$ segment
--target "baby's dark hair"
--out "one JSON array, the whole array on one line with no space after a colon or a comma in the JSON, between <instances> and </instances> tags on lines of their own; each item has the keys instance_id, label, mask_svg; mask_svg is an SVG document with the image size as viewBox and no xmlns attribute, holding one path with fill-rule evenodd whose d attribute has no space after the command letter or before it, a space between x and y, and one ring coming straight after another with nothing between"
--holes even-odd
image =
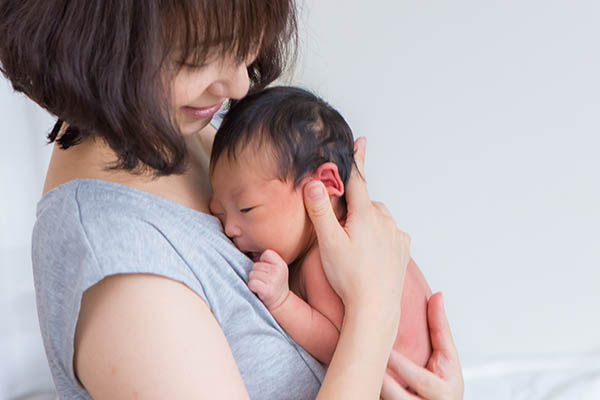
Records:
<instances>
[{"instance_id":1,"label":"baby's dark hair","mask_svg":"<svg viewBox=\"0 0 600 400\"><path fill-rule=\"evenodd\" d=\"M258 151L266 149L265 158L273 156L277 167L277 178L283 181L292 178L294 189L306 175L312 173L323 163L330 162L336 163L341 180L346 185L354 162L354 148L352 131L340 113L323 100L310 92L301 88L277 86L250 95L235 103L226 115L215 137L211 154L210 169L211 175L219 157L225 154L234 161L240 153L250 145Z\"/></svg>"}]
</instances>

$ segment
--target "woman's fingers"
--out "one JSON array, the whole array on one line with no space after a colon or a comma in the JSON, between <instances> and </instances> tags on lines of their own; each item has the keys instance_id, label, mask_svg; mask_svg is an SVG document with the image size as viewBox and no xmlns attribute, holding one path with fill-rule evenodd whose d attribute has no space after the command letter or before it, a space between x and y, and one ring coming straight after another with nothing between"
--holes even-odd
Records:
<instances>
[{"instance_id":1,"label":"woman's fingers","mask_svg":"<svg viewBox=\"0 0 600 400\"><path fill-rule=\"evenodd\" d=\"M343 231L337 219L330 200L323 183L319 181L315 180L306 184L303 190L305 207L313 225L318 238L319 245L325 248L329 248L332 245L343 239L342 235Z\"/></svg>"},{"instance_id":2,"label":"woman's fingers","mask_svg":"<svg viewBox=\"0 0 600 400\"><path fill-rule=\"evenodd\" d=\"M387 372L384 378L381 393L381 399L386 400L421 400L420 398L410 393L405 389L392 377L391 377Z\"/></svg>"},{"instance_id":3,"label":"woman's fingers","mask_svg":"<svg viewBox=\"0 0 600 400\"><path fill-rule=\"evenodd\" d=\"M456 349L452 336L449 324L444 310L442 293L438 292L431 296L428 303L427 314L433 350L439 352L444 356L445 359L454 360L458 360L458 357Z\"/></svg>"},{"instance_id":4,"label":"woman's fingers","mask_svg":"<svg viewBox=\"0 0 600 400\"><path fill-rule=\"evenodd\" d=\"M406 382L407 385L425 399L438 399L445 397L440 395L446 391L446 383L439 377L430 371L419 366L397 351L392 350L389 361L388 367Z\"/></svg>"},{"instance_id":5,"label":"woman's fingers","mask_svg":"<svg viewBox=\"0 0 600 400\"><path fill-rule=\"evenodd\" d=\"M354 156L355 164L352 169L350 176L346 185L346 195L348 211L348 217L350 220L357 211L367 209L370 205L370 199L368 194L366 182L364 178L365 164L365 160L366 138L359 138L355 143L355 152Z\"/></svg>"},{"instance_id":6,"label":"woman's fingers","mask_svg":"<svg viewBox=\"0 0 600 400\"><path fill-rule=\"evenodd\" d=\"M360 137L354 141L354 159L360 173L364 178L365 174L365 170L366 148L366 144L367 140L366 137Z\"/></svg>"},{"instance_id":7,"label":"woman's fingers","mask_svg":"<svg viewBox=\"0 0 600 400\"><path fill-rule=\"evenodd\" d=\"M422 368L398 352L393 350L389 359L388 368L396 374L413 390L422 398L431 400L440 399L462 399L464 394L464 383L456 349L452 337L449 325L443 307L443 301L441 293L433 294L428 303L428 320L433 351L428 364L428 369Z\"/></svg>"},{"instance_id":8,"label":"woman's fingers","mask_svg":"<svg viewBox=\"0 0 600 400\"><path fill-rule=\"evenodd\" d=\"M452 336L448 321L444 310L442 294L439 292L431 296L428 305L428 321L433 350L432 355L428 363L428 369L446 381L447 390L449 394L449 398L458 399L462 399L464 395L464 382L456 348Z\"/></svg>"}]
</instances>

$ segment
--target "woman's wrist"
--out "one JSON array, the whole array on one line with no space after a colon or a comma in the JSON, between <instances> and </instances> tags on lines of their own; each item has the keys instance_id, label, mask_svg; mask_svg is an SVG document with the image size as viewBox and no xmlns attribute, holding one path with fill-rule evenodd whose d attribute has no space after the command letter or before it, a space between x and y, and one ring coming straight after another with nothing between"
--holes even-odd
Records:
<instances>
[{"instance_id":1,"label":"woman's wrist","mask_svg":"<svg viewBox=\"0 0 600 400\"><path fill-rule=\"evenodd\" d=\"M338 343L320 392L318 398L322 399L335 398L379 398L380 391L388 360L396 335L399 319L385 314L381 309L373 304L372 306L355 307L345 312L344 319Z\"/></svg>"},{"instance_id":2,"label":"woman's wrist","mask_svg":"<svg viewBox=\"0 0 600 400\"><path fill-rule=\"evenodd\" d=\"M401 300L395 301L391 300L389 296L376 296L372 295L367 297L356 297L352 299L348 299L344 304L345 312L345 318L353 318L367 321L368 326L379 329L382 333L386 332L391 334L395 338L400 319L401 311Z\"/></svg>"},{"instance_id":3,"label":"woman's wrist","mask_svg":"<svg viewBox=\"0 0 600 400\"><path fill-rule=\"evenodd\" d=\"M400 318L400 309L398 306L393 308L384 306L381 302L371 301L362 303L355 306L346 307L342 328L342 332L345 327L349 330L357 329L361 335L369 335L370 345L378 344L385 349L388 345L391 348L396 337Z\"/></svg>"}]
</instances>

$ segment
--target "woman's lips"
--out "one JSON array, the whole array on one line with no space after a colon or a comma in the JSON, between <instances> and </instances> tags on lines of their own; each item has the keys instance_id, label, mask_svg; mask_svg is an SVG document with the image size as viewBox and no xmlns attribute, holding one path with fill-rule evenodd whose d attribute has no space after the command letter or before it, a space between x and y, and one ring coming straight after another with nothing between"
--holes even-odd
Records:
<instances>
[{"instance_id":1,"label":"woman's lips","mask_svg":"<svg viewBox=\"0 0 600 400\"><path fill-rule=\"evenodd\" d=\"M220 109L223 103L222 102L212 106L203 108L199 108L188 106L182 107L183 112L187 115L193 118L200 119L205 119L211 117Z\"/></svg>"}]
</instances>

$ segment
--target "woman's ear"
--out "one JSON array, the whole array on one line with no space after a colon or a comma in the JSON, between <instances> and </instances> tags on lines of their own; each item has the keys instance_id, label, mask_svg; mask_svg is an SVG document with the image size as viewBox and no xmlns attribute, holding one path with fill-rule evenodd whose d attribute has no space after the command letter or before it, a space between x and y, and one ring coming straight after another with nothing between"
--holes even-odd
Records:
<instances>
[{"instance_id":1,"label":"woman's ear","mask_svg":"<svg viewBox=\"0 0 600 400\"><path fill-rule=\"evenodd\" d=\"M340 177L338 172L338 168L336 164L332 162L326 162L318 167L316 171L311 175L312 179L322 181L329 195L332 196L340 197L344 195L344 185Z\"/></svg>"}]
</instances>

